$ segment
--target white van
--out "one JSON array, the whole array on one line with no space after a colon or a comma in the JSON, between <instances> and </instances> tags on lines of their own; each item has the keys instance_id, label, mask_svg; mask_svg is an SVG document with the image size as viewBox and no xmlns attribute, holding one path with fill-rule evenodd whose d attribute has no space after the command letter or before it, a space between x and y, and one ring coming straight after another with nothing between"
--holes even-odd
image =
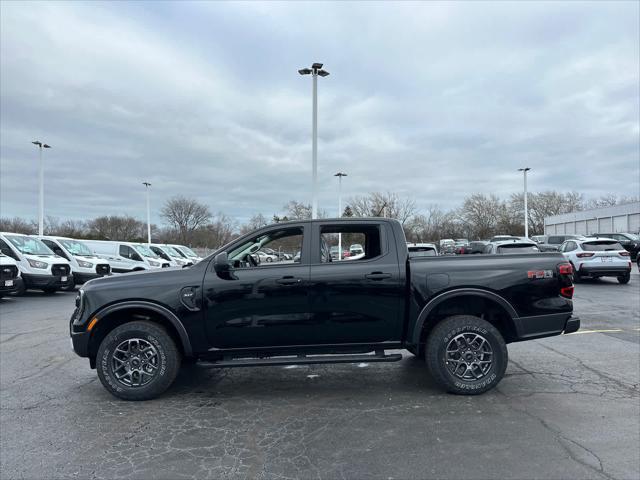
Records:
<instances>
[{"instance_id":1,"label":"white van","mask_svg":"<svg viewBox=\"0 0 640 480\"><path fill-rule=\"evenodd\" d=\"M187 258L179 252L173 247L168 245L154 244L149 244L152 251L171 263L176 266L180 266L180 267L193 265L193 261Z\"/></svg>"},{"instance_id":2,"label":"white van","mask_svg":"<svg viewBox=\"0 0 640 480\"><path fill-rule=\"evenodd\" d=\"M172 244L167 245L172 247L185 258L190 260L194 264L202 260L202 257L200 257L192 250L188 247L182 245Z\"/></svg>"},{"instance_id":3,"label":"white van","mask_svg":"<svg viewBox=\"0 0 640 480\"><path fill-rule=\"evenodd\" d=\"M152 251L146 245L129 242L86 240L84 242L95 255L108 261L111 267L111 271L117 273L123 273L168 267L171 265Z\"/></svg>"},{"instance_id":4,"label":"white van","mask_svg":"<svg viewBox=\"0 0 640 480\"><path fill-rule=\"evenodd\" d=\"M26 289L40 289L47 293L51 293L64 288L71 288L74 284L70 263L65 259L57 255L38 239L28 235L6 232L0 232L0 251L15 260L21 274Z\"/></svg>"},{"instance_id":5,"label":"white van","mask_svg":"<svg viewBox=\"0 0 640 480\"><path fill-rule=\"evenodd\" d=\"M16 261L12 258L0 253L0 298L5 295L10 294L20 294L24 289L23 282Z\"/></svg>"},{"instance_id":6,"label":"white van","mask_svg":"<svg viewBox=\"0 0 640 480\"><path fill-rule=\"evenodd\" d=\"M37 236L40 240L56 254L67 259L70 263L75 285L82 284L89 280L111 274L111 267L107 261L98 257L81 241L65 237L49 236Z\"/></svg>"}]
</instances>

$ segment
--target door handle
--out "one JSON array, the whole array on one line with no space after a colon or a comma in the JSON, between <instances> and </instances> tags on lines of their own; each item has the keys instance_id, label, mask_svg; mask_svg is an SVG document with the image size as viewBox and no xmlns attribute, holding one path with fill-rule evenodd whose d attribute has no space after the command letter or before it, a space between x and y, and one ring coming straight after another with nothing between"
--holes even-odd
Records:
<instances>
[{"instance_id":1,"label":"door handle","mask_svg":"<svg viewBox=\"0 0 640 480\"><path fill-rule=\"evenodd\" d=\"M301 283L302 279L298 277L289 276L285 276L275 281L277 282L276 283L283 285L293 285Z\"/></svg>"},{"instance_id":2,"label":"door handle","mask_svg":"<svg viewBox=\"0 0 640 480\"><path fill-rule=\"evenodd\" d=\"M373 272L364 276L366 277L364 278L371 280L377 281L379 280L388 279L392 277L393 276L389 273L377 272Z\"/></svg>"}]
</instances>

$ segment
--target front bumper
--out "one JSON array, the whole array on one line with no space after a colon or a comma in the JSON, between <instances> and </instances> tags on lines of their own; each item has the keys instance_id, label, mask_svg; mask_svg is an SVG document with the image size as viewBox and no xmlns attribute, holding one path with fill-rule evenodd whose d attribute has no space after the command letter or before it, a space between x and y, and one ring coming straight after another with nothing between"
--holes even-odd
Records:
<instances>
[{"instance_id":1,"label":"front bumper","mask_svg":"<svg viewBox=\"0 0 640 480\"><path fill-rule=\"evenodd\" d=\"M516 325L517 335L516 341L528 340L547 337L562 334L566 334L576 332L580 327L580 320L578 316L573 316L571 312L566 313L562 313L525 317L521 317L514 319Z\"/></svg>"},{"instance_id":2,"label":"front bumper","mask_svg":"<svg viewBox=\"0 0 640 480\"><path fill-rule=\"evenodd\" d=\"M0 293L5 294L11 294L19 291L23 289L24 283L22 277L16 277L11 279L4 279L0 280ZM5 285L6 281L11 281L12 285L9 286Z\"/></svg>"},{"instance_id":3,"label":"front bumper","mask_svg":"<svg viewBox=\"0 0 640 480\"><path fill-rule=\"evenodd\" d=\"M49 274L39 275L27 274L23 273L22 276L26 288L34 288L38 289L43 288L60 288L72 286L74 285L74 278L72 274L66 275L66 281L62 280L63 276L57 276Z\"/></svg>"},{"instance_id":4,"label":"front bumper","mask_svg":"<svg viewBox=\"0 0 640 480\"><path fill-rule=\"evenodd\" d=\"M83 284L89 281L97 278L101 278L108 275L99 274L95 273L85 273L74 271L73 274L75 285L78 285Z\"/></svg>"}]
</instances>

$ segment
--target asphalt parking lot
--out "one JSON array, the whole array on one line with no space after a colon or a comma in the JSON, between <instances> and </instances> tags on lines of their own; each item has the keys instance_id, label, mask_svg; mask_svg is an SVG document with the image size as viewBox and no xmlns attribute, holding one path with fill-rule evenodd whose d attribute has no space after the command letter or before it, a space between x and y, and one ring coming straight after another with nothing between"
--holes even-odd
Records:
<instances>
[{"instance_id":1,"label":"asphalt parking lot","mask_svg":"<svg viewBox=\"0 0 640 480\"><path fill-rule=\"evenodd\" d=\"M69 350L68 325L75 293L60 293L50 296L35 293L0 301L0 477L9 478L308 478L550 478L636 479L640 474L640 280L636 269L628 286L611 279L581 283L576 288L575 310L582 320L582 329L576 334L509 345L510 363L507 375L497 389L476 398L447 395L436 388L423 363L407 353L400 363L207 370L196 366L184 367L175 385L158 400L139 403L119 401L105 391L86 361Z\"/></svg>"}]
</instances>

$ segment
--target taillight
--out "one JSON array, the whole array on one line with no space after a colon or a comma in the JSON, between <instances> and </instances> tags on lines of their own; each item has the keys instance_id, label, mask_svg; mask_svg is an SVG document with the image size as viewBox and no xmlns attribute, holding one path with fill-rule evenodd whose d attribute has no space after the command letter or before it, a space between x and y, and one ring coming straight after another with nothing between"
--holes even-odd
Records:
<instances>
[{"instance_id":1,"label":"taillight","mask_svg":"<svg viewBox=\"0 0 640 480\"><path fill-rule=\"evenodd\" d=\"M569 263L563 263L565 264L561 264L558 266L559 274L562 275L569 275L573 274L573 268L571 264Z\"/></svg>"},{"instance_id":2,"label":"taillight","mask_svg":"<svg viewBox=\"0 0 640 480\"><path fill-rule=\"evenodd\" d=\"M622 256L626 256L626 257L630 256L630 253L627 251L622 251L624 252L619 252L619 255Z\"/></svg>"},{"instance_id":3,"label":"taillight","mask_svg":"<svg viewBox=\"0 0 640 480\"><path fill-rule=\"evenodd\" d=\"M574 285L566 287L562 287L560 290L560 295L566 298L570 299L573 297L574 289Z\"/></svg>"},{"instance_id":4,"label":"taillight","mask_svg":"<svg viewBox=\"0 0 640 480\"><path fill-rule=\"evenodd\" d=\"M594 254L593 252L585 252L581 253L577 253L576 256L579 258L591 257L595 255Z\"/></svg>"}]
</instances>

